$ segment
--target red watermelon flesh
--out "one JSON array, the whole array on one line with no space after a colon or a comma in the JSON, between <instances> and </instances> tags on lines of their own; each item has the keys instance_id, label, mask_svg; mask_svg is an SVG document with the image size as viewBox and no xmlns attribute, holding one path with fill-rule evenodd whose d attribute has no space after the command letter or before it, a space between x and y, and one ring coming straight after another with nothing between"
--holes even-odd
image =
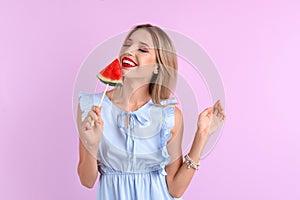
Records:
<instances>
[{"instance_id":1,"label":"red watermelon flesh","mask_svg":"<svg viewBox=\"0 0 300 200\"><path fill-rule=\"evenodd\" d=\"M122 73L121 68L119 62L119 61L116 57L116 59L101 71L97 74L97 76L103 83L108 84L111 86L122 85Z\"/></svg>"}]
</instances>

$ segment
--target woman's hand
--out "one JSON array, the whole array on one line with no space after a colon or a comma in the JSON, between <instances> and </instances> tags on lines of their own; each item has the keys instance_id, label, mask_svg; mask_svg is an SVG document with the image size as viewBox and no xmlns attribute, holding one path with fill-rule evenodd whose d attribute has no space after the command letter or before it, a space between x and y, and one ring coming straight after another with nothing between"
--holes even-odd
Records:
<instances>
[{"instance_id":1,"label":"woman's hand","mask_svg":"<svg viewBox=\"0 0 300 200\"><path fill-rule=\"evenodd\" d=\"M97 152L98 146L99 145L102 134L103 128L103 122L100 114L102 107L93 106L86 117L81 123L81 125L80 136L85 147L86 147L90 150L93 150L93 154Z\"/></svg>"},{"instance_id":2,"label":"woman's hand","mask_svg":"<svg viewBox=\"0 0 300 200\"><path fill-rule=\"evenodd\" d=\"M197 126L198 124L198 129L199 133L204 134L202 135L206 138L209 138L214 132L220 128L224 121L226 117L224 110L221 104L220 100L218 100L214 105L213 107L206 108L199 116Z\"/></svg>"}]
</instances>

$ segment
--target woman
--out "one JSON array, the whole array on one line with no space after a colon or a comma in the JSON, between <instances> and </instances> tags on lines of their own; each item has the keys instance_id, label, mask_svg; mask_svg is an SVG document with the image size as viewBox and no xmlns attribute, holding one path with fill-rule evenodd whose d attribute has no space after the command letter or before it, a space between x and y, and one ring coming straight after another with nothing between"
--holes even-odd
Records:
<instances>
[{"instance_id":1,"label":"woman","mask_svg":"<svg viewBox=\"0 0 300 200\"><path fill-rule=\"evenodd\" d=\"M100 171L100 176L97 194L97 200L116 199L130 200L135 199L147 200L166 199L180 199L190 182L196 170L199 166L200 155L211 134L218 129L225 119L223 108L219 100L211 107L204 110L199 116L193 143L189 152L183 159L181 149L183 129L183 118L182 113L176 105L176 99L170 96L175 86L177 75L177 58L173 44L165 32L158 27L147 24L134 27L127 36L120 52L119 58L123 74L123 85L106 92L101 109L96 106L102 94L86 94L80 91L77 119L78 128L80 136L80 158L78 166L78 173L82 185L92 189ZM94 126L91 125L92 121L96 122Z\"/></svg>"}]
</instances>

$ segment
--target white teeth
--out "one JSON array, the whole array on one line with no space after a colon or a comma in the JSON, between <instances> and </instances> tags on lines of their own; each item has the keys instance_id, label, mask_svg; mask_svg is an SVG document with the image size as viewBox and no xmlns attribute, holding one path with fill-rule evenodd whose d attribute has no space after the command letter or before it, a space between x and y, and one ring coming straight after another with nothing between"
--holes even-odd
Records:
<instances>
[{"instance_id":1,"label":"white teeth","mask_svg":"<svg viewBox=\"0 0 300 200\"><path fill-rule=\"evenodd\" d=\"M130 61L125 59L124 61L123 59L123 63L126 63L132 66L136 66L135 65L134 63Z\"/></svg>"}]
</instances>

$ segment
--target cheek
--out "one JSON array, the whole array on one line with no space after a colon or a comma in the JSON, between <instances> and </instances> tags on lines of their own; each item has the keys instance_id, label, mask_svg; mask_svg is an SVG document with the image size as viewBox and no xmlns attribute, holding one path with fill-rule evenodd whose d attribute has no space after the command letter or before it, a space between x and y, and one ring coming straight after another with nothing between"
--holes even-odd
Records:
<instances>
[{"instance_id":1,"label":"cheek","mask_svg":"<svg viewBox=\"0 0 300 200\"><path fill-rule=\"evenodd\" d=\"M152 65L156 64L156 60L154 56L144 56L146 57L142 57L140 61L141 64L146 65Z\"/></svg>"}]
</instances>

